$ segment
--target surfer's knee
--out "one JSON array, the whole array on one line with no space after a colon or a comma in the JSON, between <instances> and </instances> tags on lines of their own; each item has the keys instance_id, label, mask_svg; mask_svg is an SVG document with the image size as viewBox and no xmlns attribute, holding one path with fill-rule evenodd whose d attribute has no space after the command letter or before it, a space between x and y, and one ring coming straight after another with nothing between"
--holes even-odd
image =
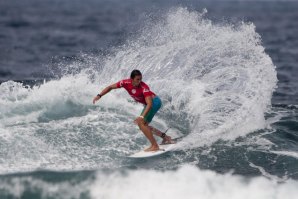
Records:
<instances>
[{"instance_id":1,"label":"surfer's knee","mask_svg":"<svg viewBox=\"0 0 298 199\"><path fill-rule=\"evenodd\" d=\"M137 121L136 125L140 126L138 127L140 128L146 126L148 127L148 123L146 122L141 121Z\"/></svg>"},{"instance_id":2,"label":"surfer's knee","mask_svg":"<svg viewBox=\"0 0 298 199\"><path fill-rule=\"evenodd\" d=\"M140 127L144 125L143 122L139 121L138 122L137 120L136 125Z\"/></svg>"}]
</instances>

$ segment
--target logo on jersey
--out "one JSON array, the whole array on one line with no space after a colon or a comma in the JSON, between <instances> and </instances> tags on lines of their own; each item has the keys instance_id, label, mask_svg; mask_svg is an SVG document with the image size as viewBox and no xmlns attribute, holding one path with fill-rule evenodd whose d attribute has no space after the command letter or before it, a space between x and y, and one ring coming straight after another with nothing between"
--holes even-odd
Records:
<instances>
[{"instance_id":1,"label":"logo on jersey","mask_svg":"<svg viewBox=\"0 0 298 199\"><path fill-rule=\"evenodd\" d=\"M144 89L143 92L149 92L149 89Z\"/></svg>"},{"instance_id":2,"label":"logo on jersey","mask_svg":"<svg viewBox=\"0 0 298 199\"><path fill-rule=\"evenodd\" d=\"M136 90L134 89L133 88L131 92L134 94L136 93Z\"/></svg>"}]
</instances>

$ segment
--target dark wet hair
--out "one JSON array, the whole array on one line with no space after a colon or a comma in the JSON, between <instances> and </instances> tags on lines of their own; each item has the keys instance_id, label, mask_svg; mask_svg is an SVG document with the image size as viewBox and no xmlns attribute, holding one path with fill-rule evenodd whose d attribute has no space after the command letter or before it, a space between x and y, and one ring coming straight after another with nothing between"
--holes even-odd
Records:
<instances>
[{"instance_id":1,"label":"dark wet hair","mask_svg":"<svg viewBox=\"0 0 298 199\"><path fill-rule=\"evenodd\" d=\"M130 77L132 79L134 79L136 75L137 76L142 76L142 74L138 69L137 71L136 69L132 71Z\"/></svg>"}]
</instances>

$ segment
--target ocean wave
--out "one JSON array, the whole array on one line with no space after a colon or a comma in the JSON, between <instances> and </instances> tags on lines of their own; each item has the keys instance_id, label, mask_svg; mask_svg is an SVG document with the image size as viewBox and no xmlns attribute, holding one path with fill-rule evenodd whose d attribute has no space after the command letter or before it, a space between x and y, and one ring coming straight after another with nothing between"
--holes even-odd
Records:
<instances>
[{"instance_id":1,"label":"ocean wave","mask_svg":"<svg viewBox=\"0 0 298 199\"><path fill-rule=\"evenodd\" d=\"M229 24L216 24L205 17L206 11L201 13L187 10L186 8L175 8L153 21L149 18L136 36L130 39L108 56L90 57L82 57L82 62L78 61L68 65L61 63L58 77L37 86L28 87L21 83L10 81L0 84L0 138L2 150L8 152L0 157L6 161L0 167L2 173L21 170L33 170L39 168L45 168L57 170L82 169L94 169L106 167L120 167L126 163L125 156L144 147L146 140L133 123L134 119L143 108L127 101L130 97L123 91L115 91L108 94L96 105L92 105L92 98L107 85L128 77L132 69L139 68L143 73L143 79L150 85L151 89L161 97L164 105L153 124L164 130L169 127L176 127L185 137L176 150L196 149L205 145L209 146L220 140L233 140L240 136L245 136L255 130L266 127L264 115L271 105L271 97L276 85L276 71L271 59L264 51L260 37L251 23ZM174 159L179 166L185 159L179 157Z\"/></svg>"},{"instance_id":2,"label":"ocean wave","mask_svg":"<svg viewBox=\"0 0 298 199\"><path fill-rule=\"evenodd\" d=\"M247 178L229 173L221 174L211 171L202 170L190 165L185 165L177 170L160 171L148 170L128 170L108 171L100 170L91 174L86 175L82 178L83 173L54 173L50 175L55 176L61 176L53 181L51 178L39 177L42 173L20 174L16 174L11 176L1 177L0 188L0 197L19 198L30 195L43 199L50 198L62 198L66 199L70 198L103 199L112 199L116 198L123 199L150 199L161 198L169 199L184 198L193 199L197 198L208 199L244 198L253 199L281 199L283 198L292 199L296 198L298 182L290 179L281 181L264 177L253 177Z\"/></svg>"}]
</instances>

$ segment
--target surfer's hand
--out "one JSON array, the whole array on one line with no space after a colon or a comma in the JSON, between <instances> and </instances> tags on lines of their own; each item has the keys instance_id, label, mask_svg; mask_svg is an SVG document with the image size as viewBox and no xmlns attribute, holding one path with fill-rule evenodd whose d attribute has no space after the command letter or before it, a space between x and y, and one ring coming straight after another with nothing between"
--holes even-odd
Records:
<instances>
[{"instance_id":1,"label":"surfer's hand","mask_svg":"<svg viewBox=\"0 0 298 199\"><path fill-rule=\"evenodd\" d=\"M95 96L93 100L93 104L96 104L94 103L100 99L100 96Z\"/></svg>"}]
</instances>

